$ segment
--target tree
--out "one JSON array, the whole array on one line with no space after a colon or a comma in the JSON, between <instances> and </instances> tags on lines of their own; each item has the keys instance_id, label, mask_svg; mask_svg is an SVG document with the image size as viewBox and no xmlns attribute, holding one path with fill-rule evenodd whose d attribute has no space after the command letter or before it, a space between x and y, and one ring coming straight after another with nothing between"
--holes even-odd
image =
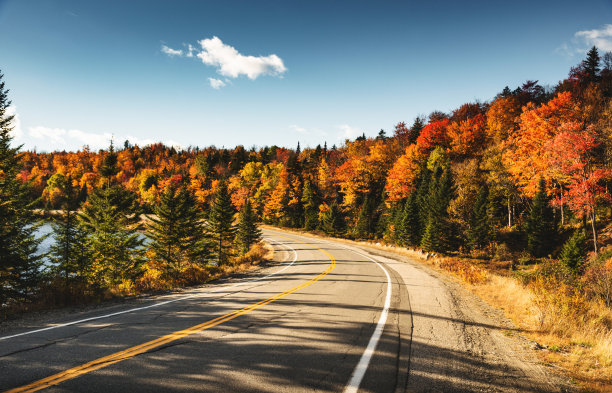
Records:
<instances>
[{"instance_id":1,"label":"tree","mask_svg":"<svg viewBox=\"0 0 612 393\"><path fill-rule=\"evenodd\" d=\"M40 224L31 211L32 206L30 202L28 184L22 184L17 178L21 168L19 156L20 147L11 147L14 116L9 113L11 102L8 98L9 90L5 88L4 77L0 72L0 305L7 304L9 299L20 301L28 300L37 288L41 275L42 256L37 254L37 249L42 239L35 236Z\"/></svg>"},{"instance_id":2,"label":"tree","mask_svg":"<svg viewBox=\"0 0 612 393\"><path fill-rule=\"evenodd\" d=\"M448 207L453 194L453 186L452 173L449 167L443 169L438 167L434 173L429 189L429 197L424 204L426 208L425 212L426 216L423 237L421 240L421 247L426 251L444 252L452 248L452 239L451 226L448 217Z\"/></svg>"},{"instance_id":3,"label":"tree","mask_svg":"<svg viewBox=\"0 0 612 393\"><path fill-rule=\"evenodd\" d=\"M600 64L601 59L598 52L598 51L595 45L588 51L586 59L582 63L582 67L587 77L589 82L595 82L599 80Z\"/></svg>"},{"instance_id":4,"label":"tree","mask_svg":"<svg viewBox=\"0 0 612 393\"><path fill-rule=\"evenodd\" d=\"M374 204L370 195L366 195L358 214L357 219L354 230L355 234L361 237L368 237L374 232L373 217Z\"/></svg>"},{"instance_id":5,"label":"tree","mask_svg":"<svg viewBox=\"0 0 612 393\"><path fill-rule=\"evenodd\" d=\"M87 246L91 259L87 274L92 284L106 288L111 288L119 284L132 282L140 273L144 258L143 240L138 231L140 217L134 194L122 188L117 184L95 190L90 194L82 210L79 214L79 224L87 234Z\"/></svg>"},{"instance_id":6,"label":"tree","mask_svg":"<svg viewBox=\"0 0 612 393\"><path fill-rule=\"evenodd\" d=\"M554 244L557 233L553 212L550 206L550 200L546 193L545 179L541 178L539 183L538 190L533 200L532 206L526 221L525 229L527 236L527 246L528 250L533 256L538 257L546 256L551 250Z\"/></svg>"},{"instance_id":7,"label":"tree","mask_svg":"<svg viewBox=\"0 0 612 393\"><path fill-rule=\"evenodd\" d=\"M416 190L410 194L404 206L400 229L401 243L412 246L418 245L422 236L421 225L419 215L418 198Z\"/></svg>"},{"instance_id":8,"label":"tree","mask_svg":"<svg viewBox=\"0 0 612 393\"><path fill-rule=\"evenodd\" d=\"M577 274L581 272L585 258L586 258L587 254L585 246L586 238L582 230L577 230L568 240L563 246L559 256L561 262L567 266L573 273Z\"/></svg>"},{"instance_id":9,"label":"tree","mask_svg":"<svg viewBox=\"0 0 612 393\"><path fill-rule=\"evenodd\" d=\"M218 185L205 227L214 245L212 250L217 259L219 264L226 264L229 260L231 246L234 240L235 232L235 228L233 224L234 210L231 204L231 200L227 188L226 182L223 179Z\"/></svg>"},{"instance_id":10,"label":"tree","mask_svg":"<svg viewBox=\"0 0 612 393\"><path fill-rule=\"evenodd\" d=\"M590 219L593 236L593 243L594 251L598 254L598 249L596 221L596 209L599 203L611 200L610 196L606 189L600 184L611 177L612 169L597 166L594 157L595 149L599 146L594 137L595 131L593 127L583 129L579 123L570 122L562 125L558 134L545 146L549 154L548 160L553 178L568 190L555 201L563 206L566 202L576 216Z\"/></svg>"},{"instance_id":11,"label":"tree","mask_svg":"<svg viewBox=\"0 0 612 393\"><path fill-rule=\"evenodd\" d=\"M345 232L345 223L343 215L338 204L335 201L329 208L329 210L323 215L322 222L322 229L328 234L332 236L339 236Z\"/></svg>"},{"instance_id":12,"label":"tree","mask_svg":"<svg viewBox=\"0 0 612 393\"><path fill-rule=\"evenodd\" d=\"M51 246L49 260L56 265L53 270L63 278L67 296L71 282L78 282L84 279L90 260L90 256L86 245L87 235L78 224L78 217L76 211L80 205L77 193L73 186L70 175L66 180L65 193L60 205L62 212L60 218L52 223L54 231L55 243Z\"/></svg>"},{"instance_id":13,"label":"tree","mask_svg":"<svg viewBox=\"0 0 612 393\"><path fill-rule=\"evenodd\" d=\"M303 205L304 209L304 229L310 231L316 229L318 226L318 208L319 202L312 183L308 180L304 181L304 186L301 201Z\"/></svg>"},{"instance_id":14,"label":"tree","mask_svg":"<svg viewBox=\"0 0 612 393\"><path fill-rule=\"evenodd\" d=\"M190 266L205 264L205 259L208 254L208 247L203 221L203 215L198 206L195 196L184 187L172 184L161 194L160 203L154 209L155 216L148 216L150 221L148 225L149 232L148 236L152 239L150 247L156 260L161 263L163 270L177 282L182 272Z\"/></svg>"},{"instance_id":15,"label":"tree","mask_svg":"<svg viewBox=\"0 0 612 393\"><path fill-rule=\"evenodd\" d=\"M236 248L242 255L249 251L251 245L261 241L261 232L257 226L257 217L251 206L250 202L247 199L240 212L238 220L235 242Z\"/></svg>"},{"instance_id":16,"label":"tree","mask_svg":"<svg viewBox=\"0 0 612 393\"><path fill-rule=\"evenodd\" d=\"M488 213L489 192L486 184L483 184L474 203L472 213L469 220L468 239L468 246L473 249L476 248L482 248L486 246L490 239L491 230Z\"/></svg>"}]
</instances>

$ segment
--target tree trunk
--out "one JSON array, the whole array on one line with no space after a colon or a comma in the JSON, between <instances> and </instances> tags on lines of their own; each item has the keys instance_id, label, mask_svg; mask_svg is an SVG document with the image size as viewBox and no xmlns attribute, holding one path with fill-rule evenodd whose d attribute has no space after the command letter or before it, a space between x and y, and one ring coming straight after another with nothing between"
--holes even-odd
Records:
<instances>
[{"instance_id":1,"label":"tree trunk","mask_svg":"<svg viewBox=\"0 0 612 393\"><path fill-rule=\"evenodd\" d=\"M598 254L597 234L597 232L595 222L595 214L594 209L591 213L591 223L593 235L594 250L596 255Z\"/></svg>"},{"instance_id":2,"label":"tree trunk","mask_svg":"<svg viewBox=\"0 0 612 393\"><path fill-rule=\"evenodd\" d=\"M508 227L510 228L512 225L512 213L511 202L511 198L509 195L507 200L508 214Z\"/></svg>"}]
</instances>

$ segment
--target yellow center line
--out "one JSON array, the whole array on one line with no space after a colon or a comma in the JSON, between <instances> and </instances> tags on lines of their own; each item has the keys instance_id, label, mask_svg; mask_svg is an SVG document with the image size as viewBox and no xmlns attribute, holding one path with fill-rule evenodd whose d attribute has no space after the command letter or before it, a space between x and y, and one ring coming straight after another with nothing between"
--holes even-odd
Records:
<instances>
[{"instance_id":1,"label":"yellow center line","mask_svg":"<svg viewBox=\"0 0 612 393\"><path fill-rule=\"evenodd\" d=\"M256 303L189 328L171 333L158 338L115 353L66 370L23 386L8 390L7 393L26 392L33 392L53 386L65 381L136 356L169 343L213 327L259 308L311 285L325 276L334 269L336 262L334 257L326 251L316 246L310 245L328 256L331 262L325 271L310 280L290 289ZM287 238L305 244L309 244L292 238Z\"/></svg>"}]
</instances>

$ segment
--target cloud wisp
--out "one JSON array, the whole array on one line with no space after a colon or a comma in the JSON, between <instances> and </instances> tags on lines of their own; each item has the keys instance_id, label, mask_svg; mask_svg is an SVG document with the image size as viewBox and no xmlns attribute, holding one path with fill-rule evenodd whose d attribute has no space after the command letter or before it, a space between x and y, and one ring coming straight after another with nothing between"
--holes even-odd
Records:
<instances>
[{"instance_id":1,"label":"cloud wisp","mask_svg":"<svg viewBox=\"0 0 612 393\"><path fill-rule=\"evenodd\" d=\"M596 46L600 52L605 52L612 51L612 24L607 24L598 29L584 30L576 32L570 43L565 42L556 49L556 52L565 55L572 57L576 55L584 55L592 46Z\"/></svg>"},{"instance_id":2,"label":"cloud wisp","mask_svg":"<svg viewBox=\"0 0 612 393\"><path fill-rule=\"evenodd\" d=\"M590 46L596 46L599 50L606 51L612 51L612 24L605 24L602 28L598 29L579 31L575 33L575 37L582 40Z\"/></svg>"},{"instance_id":3,"label":"cloud wisp","mask_svg":"<svg viewBox=\"0 0 612 393\"><path fill-rule=\"evenodd\" d=\"M346 124L343 124L336 127L340 130L340 134L338 135L338 139L353 139L364 134L364 133L365 132L360 129L353 127L350 126Z\"/></svg>"},{"instance_id":4,"label":"cloud wisp","mask_svg":"<svg viewBox=\"0 0 612 393\"><path fill-rule=\"evenodd\" d=\"M54 149L62 149L71 150L78 149L86 145L93 149L104 149L108 147L111 140L121 143L125 140L129 141L133 144L144 146L160 142L147 138L140 138L129 135L124 136L120 135L114 135L110 133L95 133L87 132L76 129L71 129L53 128L41 126L29 127L28 134L34 139L43 140ZM184 147L181 144L172 140L162 142L166 145L181 149Z\"/></svg>"},{"instance_id":5,"label":"cloud wisp","mask_svg":"<svg viewBox=\"0 0 612 393\"><path fill-rule=\"evenodd\" d=\"M201 48L197 48L188 43L185 50L171 48L162 44L161 52L171 57L177 56L191 58L196 57L204 64L216 68L217 73L227 78L237 78L241 76L245 76L250 79L254 80L263 75L282 76L287 70L282 59L275 54L264 56L243 55L235 48L222 42L222 40L215 36L208 38L197 41ZM210 84L214 89L218 89L227 85L226 81L214 78L208 78Z\"/></svg>"}]
</instances>

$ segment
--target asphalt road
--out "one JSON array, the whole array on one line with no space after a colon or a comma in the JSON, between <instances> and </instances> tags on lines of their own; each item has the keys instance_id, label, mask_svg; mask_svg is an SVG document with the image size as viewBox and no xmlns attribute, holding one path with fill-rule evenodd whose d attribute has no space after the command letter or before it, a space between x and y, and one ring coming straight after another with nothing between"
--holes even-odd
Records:
<instances>
[{"instance_id":1,"label":"asphalt road","mask_svg":"<svg viewBox=\"0 0 612 393\"><path fill-rule=\"evenodd\" d=\"M275 263L244 275L190 290L66 315L50 313L37 320L4 328L0 334L0 386L2 391L103 392L164 392L171 391L248 392L357 391L370 392L437 391L565 391L565 387L560 379L525 356L503 328L489 321L458 295L453 287L425 268L401 258L336 242L265 229L264 236L275 247Z\"/></svg>"}]
</instances>

